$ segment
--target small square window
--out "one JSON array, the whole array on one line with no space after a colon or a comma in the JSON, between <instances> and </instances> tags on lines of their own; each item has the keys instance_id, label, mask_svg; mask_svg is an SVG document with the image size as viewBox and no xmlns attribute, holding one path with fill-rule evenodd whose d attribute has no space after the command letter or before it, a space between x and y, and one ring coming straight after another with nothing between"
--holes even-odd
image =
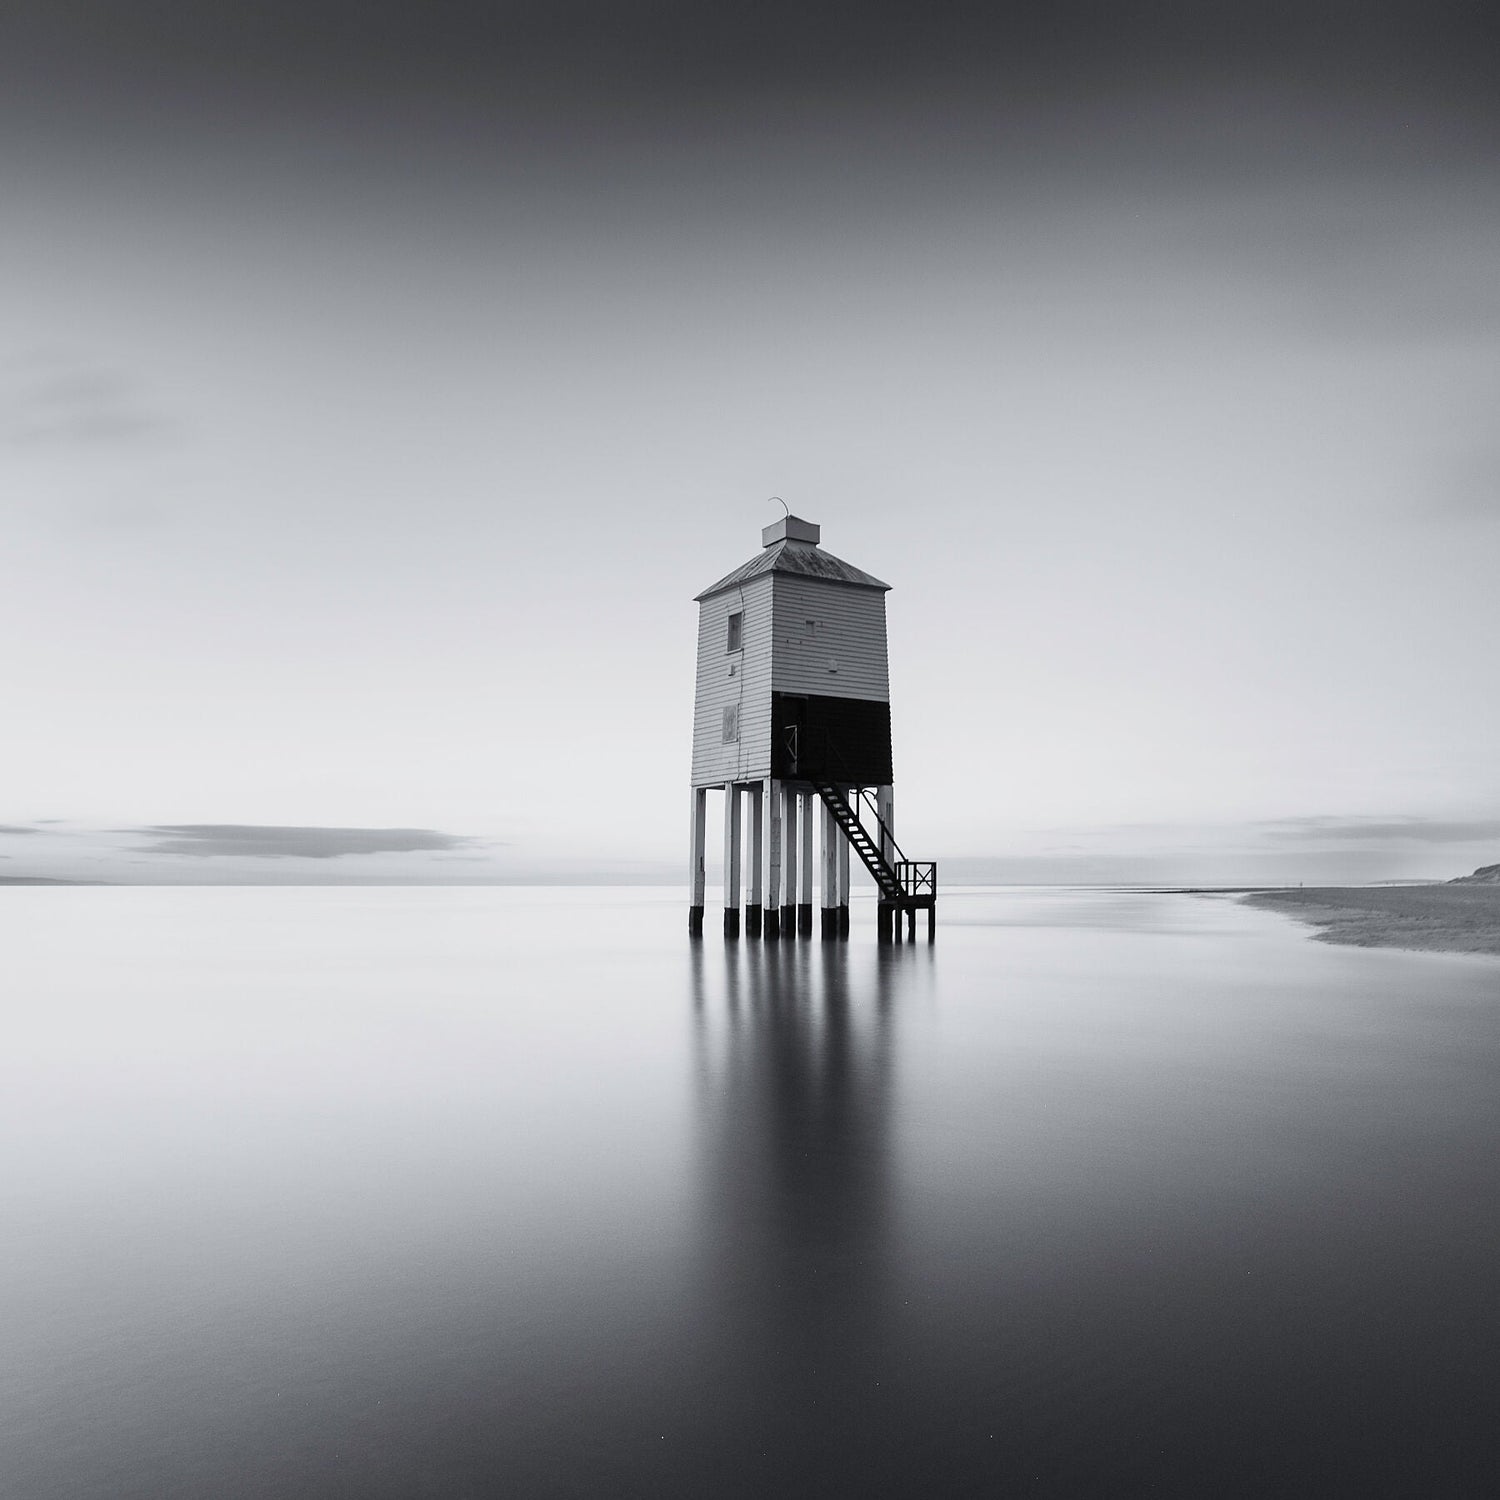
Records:
<instances>
[{"instance_id":1,"label":"small square window","mask_svg":"<svg viewBox=\"0 0 1500 1500\"><path fill-rule=\"evenodd\" d=\"M743 612L733 612L728 617L727 650L733 652L741 650L743 642Z\"/></svg>"},{"instance_id":2,"label":"small square window","mask_svg":"<svg viewBox=\"0 0 1500 1500\"><path fill-rule=\"evenodd\" d=\"M730 706L723 709L723 743L736 743L739 739L739 706Z\"/></svg>"}]
</instances>

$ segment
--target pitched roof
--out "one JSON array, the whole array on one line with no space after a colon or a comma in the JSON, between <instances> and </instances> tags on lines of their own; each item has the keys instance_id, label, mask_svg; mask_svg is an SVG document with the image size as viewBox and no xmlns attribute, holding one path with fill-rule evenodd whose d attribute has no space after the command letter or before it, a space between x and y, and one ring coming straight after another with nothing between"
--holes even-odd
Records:
<instances>
[{"instance_id":1,"label":"pitched roof","mask_svg":"<svg viewBox=\"0 0 1500 1500\"><path fill-rule=\"evenodd\" d=\"M863 588L888 591L891 586L816 546L791 540L782 540L770 546L695 597L699 601L764 574L774 572L790 573Z\"/></svg>"}]
</instances>

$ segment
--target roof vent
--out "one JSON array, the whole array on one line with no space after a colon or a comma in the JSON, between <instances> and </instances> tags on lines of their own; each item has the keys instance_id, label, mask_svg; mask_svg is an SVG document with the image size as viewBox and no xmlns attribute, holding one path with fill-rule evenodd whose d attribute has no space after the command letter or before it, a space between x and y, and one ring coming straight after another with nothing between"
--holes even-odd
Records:
<instances>
[{"instance_id":1,"label":"roof vent","mask_svg":"<svg viewBox=\"0 0 1500 1500\"><path fill-rule=\"evenodd\" d=\"M810 543L816 545L820 540L820 528L817 524L808 522L797 517L789 515L762 530L763 547L770 547L784 540Z\"/></svg>"}]
</instances>

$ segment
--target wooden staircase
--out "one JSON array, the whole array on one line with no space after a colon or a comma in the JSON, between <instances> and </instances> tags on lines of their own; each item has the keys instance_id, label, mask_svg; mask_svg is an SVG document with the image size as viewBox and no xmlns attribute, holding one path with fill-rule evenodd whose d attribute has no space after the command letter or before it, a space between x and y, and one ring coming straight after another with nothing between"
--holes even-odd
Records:
<instances>
[{"instance_id":1,"label":"wooden staircase","mask_svg":"<svg viewBox=\"0 0 1500 1500\"><path fill-rule=\"evenodd\" d=\"M899 936L899 912L910 912L909 924L914 929L914 912L924 909L929 912L929 936L931 932L936 901L936 863L907 860L873 805L870 810L881 837L879 841L866 829L856 808L839 785L823 777L811 776L811 783L875 882L879 891L881 938L889 937L892 918ZM882 851L882 842L901 857L893 863Z\"/></svg>"}]
</instances>

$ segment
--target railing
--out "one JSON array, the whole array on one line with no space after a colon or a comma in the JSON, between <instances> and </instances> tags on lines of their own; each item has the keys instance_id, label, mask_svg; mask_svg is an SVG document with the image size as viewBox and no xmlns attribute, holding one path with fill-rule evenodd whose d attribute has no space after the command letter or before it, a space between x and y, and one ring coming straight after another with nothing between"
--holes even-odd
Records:
<instances>
[{"instance_id":1,"label":"railing","mask_svg":"<svg viewBox=\"0 0 1500 1500\"><path fill-rule=\"evenodd\" d=\"M877 841L883 858L889 849L901 860L907 859L892 832L880 816L877 803L866 787L853 785L847 764L826 730L823 735L824 762L822 771L809 771L809 775L821 774L837 785L841 781L855 793L857 801L862 801L868 808L881 836ZM851 803L856 816L860 818L860 807Z\"/></svg>"},{"instance_id":2,"label":"railing","mask_svg":"<svg viewBox=\"0 0 1500 1500\"><path fill-rule=\"evenodd\" d=\"M849 805L857 821L861 821L861 804L868 809L880 836L875 841L882 860L892 866L902 897L909 899L926 899L935 902L937 889L936 863L909 860L880 815L877 801L866 787L849 785L855 796ZM844 758L825 733L825 764L829 768L822 774L836 786L836 774L827 757L842 763ZM847 779L848 765L840 765ZM789 749L796 750L789 737ZM892 860L888 856L888 851L896 857ZM815 777L818 773L808 772Z\"/></svg>"},{"instance_id":3,"label":"railing","mask_svg":"<svg viewBox=\"0 0 1500 1500\"><path fill-rule=\"evenodd\" d=\"M884 858L888 850L893 851L899 861L904 861L907 857L896 841L894 835L880 816L877 801L866 788L854 788L859 799L868 809L880 833L880 838L876 841ZM855 807L856 816L860 816L860 809Z\"/></svg>"}]
</instances>

